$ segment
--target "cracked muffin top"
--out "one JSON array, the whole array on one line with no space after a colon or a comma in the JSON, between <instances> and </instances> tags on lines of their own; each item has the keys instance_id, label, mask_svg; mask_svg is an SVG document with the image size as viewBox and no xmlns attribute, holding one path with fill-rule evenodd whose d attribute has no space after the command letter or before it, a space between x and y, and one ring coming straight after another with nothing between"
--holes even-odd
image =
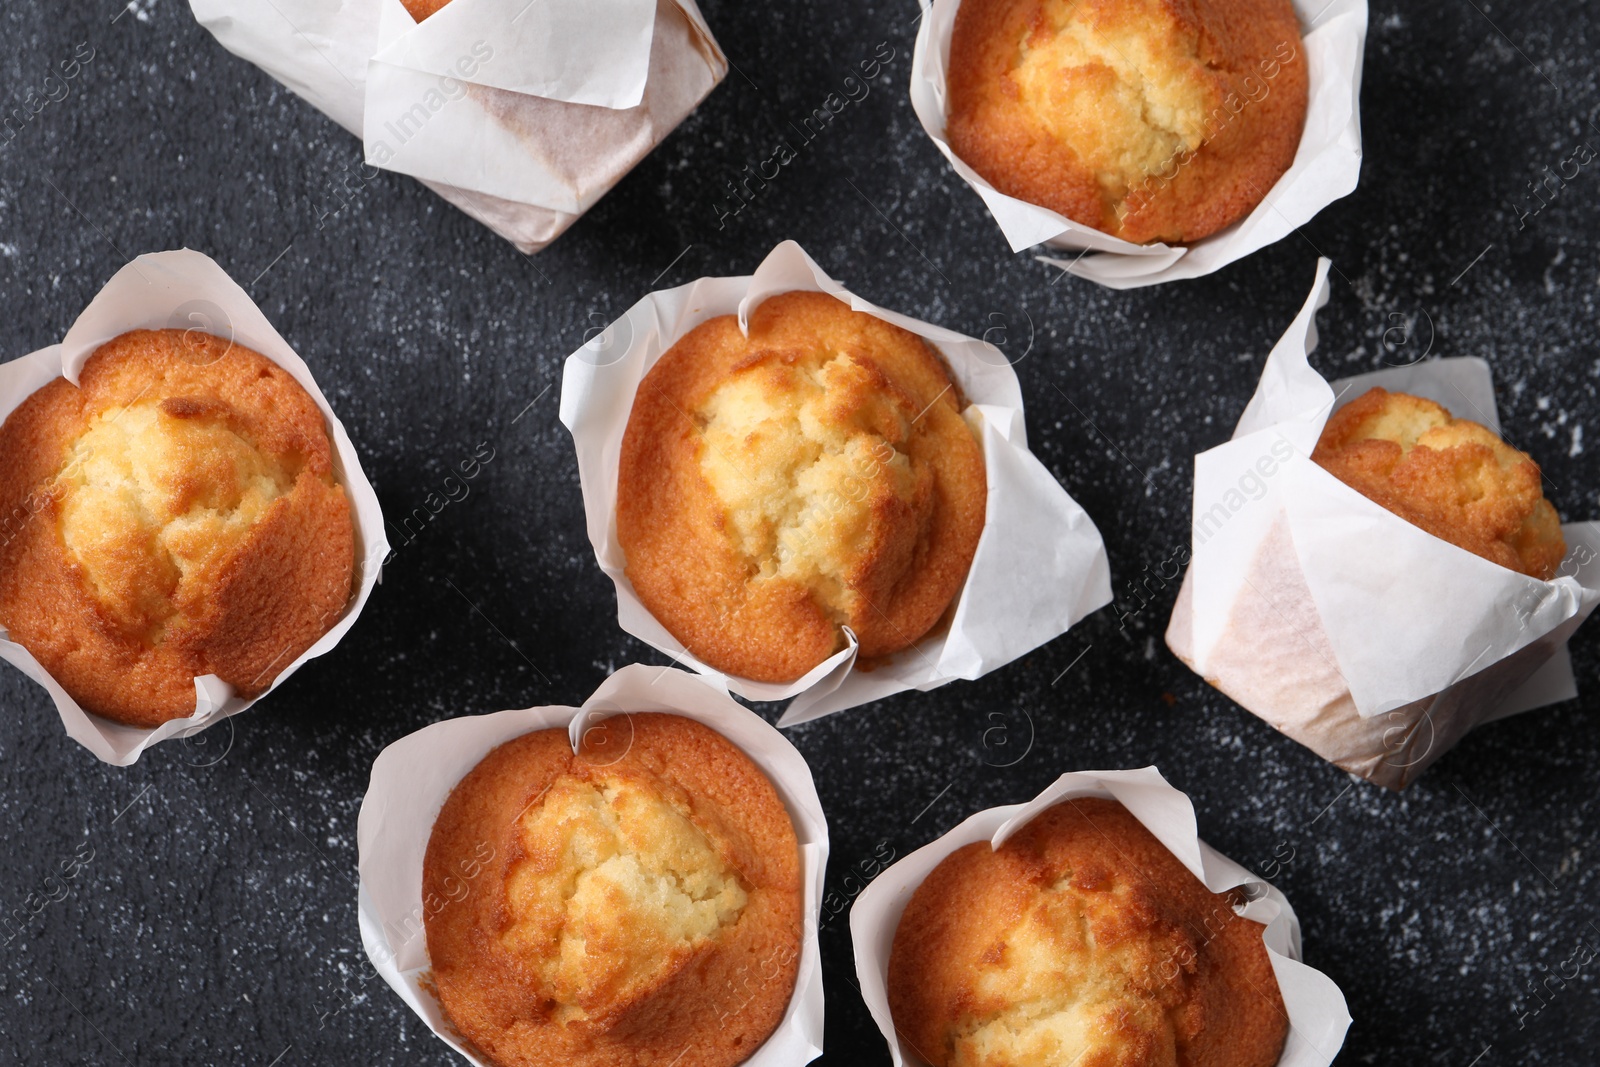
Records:
<instances>
[{"instance_id":1,"label":"cracked muffin top","mask_svg":"<svg viewBox=\"0 0 1600 1067\"><path fill-rule=\"evenodd\" d=\"M1534 578L1553 578L1567 552L1558 513L1543 495L1541 469L1530 456L1503 442L1495 433L1477 422L1454 418L1443 406L1424 398L1374 388L1334 413L1324 428L1312 459L1340 480L1383 507L1433 535L1491 561Z\"/></svg>"},{"instance_id":2,"label":"cracked muffin top","mask_svg":"<svg viewBox=\"0 0 1600 1067\"><path fill-rule=\"evenodd\" d=\"M1049 807L995 850L986 840L969 844L946 857L914 891L895 932L888 969L888 998L896 1030L932 1067L1273 1067L1285 1044L1289 1023L1258 923L1238 915L1239 893L1213 894L1128 811L1111 799L1077 798Z\"/></svg>"},{"instance_id":3,"label":"cracked muffin top","mask_svg":"<svg viewBox=\"0 0 1600 1067\"><path fill-rule=\"evenodd\" d=\"M956 18L949 52L947 137L953 151L1000 191L1130 242L1190 243L1223 229L1254 209L1293 162L1301 139L1308 99L1308 69L1291 0L963 0Z\"/></svg>"},{"instance_id":4,"label":"cracked muffin top","mask_svg":"<svg viewBox=\"0 0 1600 1067\"><path fill-rule=\"evenodd\" d=\"M60 377L26 399L0 426L0 517L0 622L85 709L126 724L147 727L195 712L195 677L214 673L245 697L257 695L334 624L346 605L353 582L354 532L349 503L333 472L333 451L320 408L288 372L259 354L219 337L190 330L140 331L121 335L101 346L83 365L77 386Z\"/></svg>"},{"instance_id":5,"label":"cracked muffin top","mask_svg":"<svg viewBox=\"0 0 1600 1067\"><path fill-rule=\"evenodd\" d=\"M793 993L802 936L799 853L792 821L770 781L738 748L711 729L679 715L647 713L616 715L587 730L576 754L564 728L533 732L495 748L455 787L435 822L424 862L424 920L436 994L457 1030L497 1067L630 1063L638 1067L729 1067L749 1057L780 1023Z\"/></svg>"},{"instance_id":6,"label":"cracked muffin top","mask_svg":"<svg viewBox=\"0 0 1600 1067\"><path fill-rule=\"evenodd\" d=\"M940 358L922 339L820 293L790 292L769 298L751 313L747 337L733 315L714 318L691 331L663 355L639 386L622 445L618 490L618 533L630 580L643 603L689 651L718 670L762 681L793 681L845 646L844 627L855 633L863 659L886 656L912 645L938 623L963 585L985 521L987 486L982 450L964 416L961 395Z\"/></svg>"}]
</instances>

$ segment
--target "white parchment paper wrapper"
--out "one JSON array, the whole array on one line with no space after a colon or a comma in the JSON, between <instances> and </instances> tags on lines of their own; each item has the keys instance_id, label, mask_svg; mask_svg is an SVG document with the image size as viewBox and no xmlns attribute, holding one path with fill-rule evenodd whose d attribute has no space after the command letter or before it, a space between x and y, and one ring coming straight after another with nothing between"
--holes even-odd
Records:
<instances>
[{"instance_id":1,"label":"white parchment paper wrapper","mask_svg":"<svg viewBox=\"0 0 1600 1067\"><path fill-rule=\"evenodd\" d=\"M888 965L895 932L913 893L935 867L958 848L987 839L996 848L1043 810L1072 797L1101 797L1119 801L1208 888L1217 893L1243 885L1254 898L1238 914L1265 925L1263 937L1291 1025L1279 1067L1325 1067L1335 1059L1351 1020L1343 994L1329 977L1303 963L1299 922L1285 897L1277 889L1199 840L1195 813L1189 797L1169 784L1153 766L1135 770L1068 772L1028 803L992 808L974 814L953 829L889 867L862 892L851 909L850 922L857 976L864 1000L884 1036L896 1065L925 1065L925 1061L899 1039L890 1014L887 992Z\"/></svg>"},{"instance_id":2,"label":"white parchment paper wrapper","mask_svg":"<svg viewBox=\"0 0 1600 1067\"><path fill-rule=\"evenodd\" d=\"M1195 457L1193 553L1166 637L1174 653L1234 700L1342 767L1392 788L1404 787L1475 724L1576 695L1565 640L1600 601L1600 523L1565 524L1569 553L1554 581L1531 579L1434 537L1343 484L1309 459L1330 413L1374 386L1420 395L1499 432L1491 375L1485 362L1471 358L1437 359L1327 383L1306 358L1317 344L1314 314L1328 300L1328 260L1322 260L1309 300L1266 361L1259 385L1230 441Z\"/></svg>"},{"instance_id":3,"label":"white parchment paper wrapper","mask_svg":"<svg viewBox=\"0 0 1600 1067\"><path fill-rule=\"evenodd\" d=\"M424 923L427 905L422 898L423 862L435 819L453 787L494 748L512 738L541 729L567 727L575 752L586 731L606 718L640 712L665 711L693 719L716 731L743 750L771 780L788 809L801 850L804 909L803 942L794 994L778 1030L745 1062L745 1067L774 1067L807 1063L822 1053L824 999L818 937L818 914L828 849L827 825L810 771L801 754L772 726L731 699L714 681L674 669L633 664L619 669L579 708L554 706L451 719L428 726L388 746L376 759L358 820L360 928L364 947L378 973L440 1038L475 1065L487 1067L466 1048L428 987L430 970Z\"/></svg>"},{"instance_id":4,"label":"white parchment paper wrapper","mask_svg":"<svg viewBox=\"0 0 1600 1067\"><path fill-rule=\"evenodd\" d=\"M389 553L380 506L349 438L305 363L276 331L248 295L208 256L185 249L142 255L116 273L74 322L61 343L0 365L0 421L7 417L22 401L55 378L64 377L75 384L83 364L100 345L130 330L178 328L216 334L257 352L287 370L321 408L334 450L334 473L351 503L360 575L351 599L334 625L301 656L283 668L266 693L280 686L304 663L331 650L353 625L380 575L382 562ZM127 726L90 713L79 706L24 647L9 640L0 627L0 655L48 690L69 735L106 763L131 766L147 747L175 736L186 736L249 708L255 701L236 696L231 687L213 674L197 678L195 714L149 729Z\"/></svg>"},{"instance_id":5,"label":"white parchment paper wrapper","mask_svg":"<svg viewBox=\"0 0 1600 1067\"><path fill-rule=\"evenodd\" d=\"M455 0L419 25L397 0L190 0L195 17L231 52L254 63L361 139L368 165L412 175L529 254L551 242L682 121L725 75L728 65L693 0Z\"/></svg>"},{"instance_id":6,"label":"white parchment paper wrapper","mask_svg":"<svg viewBox=\"0 0 1600 1067\"><path fill-rule=\"evenodd\" d=\"M1368 13L1367 0L1293 0L1304 38L1297 61L1309 63L1309 97L1304 133L1294 163L1249 215L1224 230L1187 246L1139 245L1109 235L1036 205L1005 195L954 154L946 140L947 108L946 77L958 0L920 0L925 11L913 54L911 100L924 128L961 177L983 198L1015 252L1040 244L1083 253L1068 259L1044 261L1113 289L1126 289L1205 275L1274 242L1311 220L1322 208L1356 189L1361 159L1359 96Z\"/></svg>"},{"instance_id":7,"label":"white parchment paper wrapper","mask_svg":"<svg viewBox=\"0 0 1600 1067\"><path fill-rule=\"evenodd\" d=\"M1109 569L1103 541L1090 518L1027 448L1019 382L1007 359L993 345L879 308L853 295L832 279L793 241L783 242L767 256L752 277L703 278L680 288L652 293L566 360L560 413L576 444L589 535L601 567L616 585L621 628L750 700L793 700L779 724L787 726L910 689L928 690L957 678L975 679L1055 637L1110 600ZM654 363L679 339L709 318L736 313L744 326L751 310L767 297L795 289L830 293L859 310L917 334L941 352L968 402L967 419L979 429L988 480L986 523L966 582L946 625L868 671L854 670L855 642L792 684L781 685L725 675L692 656L644 606L628 581L616 527L617 478L622 442L637 388Z\"/></svg>"}]
</instances>

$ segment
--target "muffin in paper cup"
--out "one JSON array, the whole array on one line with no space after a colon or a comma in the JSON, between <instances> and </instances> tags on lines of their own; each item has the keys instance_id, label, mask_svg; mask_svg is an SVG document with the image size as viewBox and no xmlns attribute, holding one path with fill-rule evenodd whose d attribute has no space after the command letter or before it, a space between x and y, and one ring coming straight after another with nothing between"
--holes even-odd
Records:
<instances>
[{"instance_id":1,"label":"muffin in paper cup","mask_svg":"<svg viewBox=\"0 0 1600 1067\"><path fill-rule=\"evenodd\" d=\"M190 0L195 18L229 51L255 64L362 140L366 167L411 175L526 253L537 252L557 238L686 118L726 75L727 62L693 0L456 0L441 6L427 0L361 0L332 4L309 0ZM320 217L338 214L346 202L331 182Z\"/></svg>"},{"instance_id":2,"label":"muffin in paper cup","mask_svg":"<svg viewBox=\"0 0 1600 1067\"><path fill-rule=\"evenodd\" d=\"M330 652L354 624L376 583L389 550L381 509L351 441L303 359L279 335L248 295L209 257L189 249L144 254L117 272L82 312L60 343L0 365L0 422L44 385L61 376L77 385L79 370L102 344L131 330L179 329L213 335L253 350L284 369L309 395L322 414L332 449L333 476L348 497L355 539L356 573L349 598L331 627L302 654L281 669L268 689L248 700L214 674L195 678L195 712L151 728L132 727L86 711L25 647L11 640L0 627L0 655L49 691L68 734L103 761L120 766L132 765L149 746L174 737L188 737L251 706L282 684L309 659Z\"/></svg>"},{"instance_id":3,"label":"muffin in paper cup","mask_svg":"<svg viewBox=\"0 0 1600 1067\"><path fill-rule=\"evenodd\" d=\"M1262 937L1288 1017L1288 1033L1278 1067L1325 1067L1334 1061L1351 1021L1344 996L1332 979L1303 963L1300 926L1291 905L1279 890L1200 841L1192 802L1154 769L1066 772L1030 802L992 808L975 813L947 833L893 864L869 884L851 907L850 925L857 976L865 1003L883 1035L896 1067L927 1067L925 1061L898 1032L890 1012L888 989L889 961L895 934L911 897L936 866L961 847L985 840L995 849L1044 810L1076 798L1096 797L1117 801L1214 894L1240 887L1249 903L1234 913L1263 925Z\"/></svg>"},{"instance_id":4,"label":"muffin in paper cup","mask_svg":"<svg viewBox=\"0 0 1600 1067\"><path fill-rule=\"evenodd\" d=\"M1055 637L1110 600L1109 568L1102 538L1089 517L1027 448L1019 382L1007 359L992 345L873 306L834 281L791 240L770 252L752 276L704 279L649 295L566 360L560 414L576 445L589 536L601 567L616 585L621 628L749 700L792 700L779 725L791 725L910 689L927 690L958 678L975 679ZM926 340L941 356L969 405L962 414L979 437L987 480L985 523L965 582L942 621L918 641L865 670L856 668L856 638L846 628L847 646L790 684L765 682L723 673L697 658L644 606L625 573L626 559L618 536L617 499L622 444L640 382L666 351L697 326L717 316L737 314L743 330L753 309L768 297L793 291L820 292Z\"/></svg>"},{"instance_id":5,"label":"muffin in paper cup","mask_svg":"<svg viewBox=\"0 0 1600 1067\"><path fill-rule=\"evenodd\" d=\"M487 1067L445 1014L433 990L424 921L442 903L423 899L423 864L435 821L451 790L492 750L511 739L539 730L566 727L576 754L585 735L610 718L645 712L665 712L701 722L740 749L771 781L790 816L799 846L803 905L802 943L794 990L779 1026L743 1063L749 1067L807 1063L822 1053L824 997L818 937L818 913L829 845L826 821L807 762L780 732L733 700L715 681L675 669L631 664L611 675L581 707L552 706L451 719L430 725L391 744L377 757L358 818L359 918L362 942L374 968L434 1033L472 1063Z\"/></svg>"},{"instance_id":6,"label":"muffin in paper cup","mask_svg":"<svg viewBox=\"0 0 1600 1067\"><path fill-rule=\"evenodd\" d=\"M1312 294L1265 364L1260 383L1230 441L1195 457L1192 555L1165 638L1172 651L1201 676L1247 709L1344 769L1392 789L1404 788L1475 725L1577 695L1565 642L1600 601L1600 523L1563 524L1568 554L1551 581L1529 577L1438 538L1344 484L1309 458L1332 412L1374 386L1422 397L1500 433L1489 366L1475 358L1434 359L1328 383L1306 359L1317 344L1314 313L1328 301L1328 260L1321 260Z\"/></svg>"},{"instance_id":7,"label":"muffin in paper cup","mask_svg":"<svg viewBox=\"0 0 1600 1067\"><path fill-rule=\"evenodd\" d=\"M910 90L913 106L924 128L961 178L982 197L1015 253L1040 244L1079 254L1067 259L1040 257L1042 261L1112 289L1128 289L1205 275L1278 240L1311 220L1322 208L1354 191L1361 161L1359 97L1368 14L1367 0L1294 0L1293 6L1300 23L1305 61L1309 64L1309 101L1299 148L1291 166L1247 216L1218 232L1187 245L1135 244L1072 220L1056 212L1000 192L953 151L947 141L947 69L959 0L921 0L924 12L914 50Z\"/></svg>"}]
</instances>

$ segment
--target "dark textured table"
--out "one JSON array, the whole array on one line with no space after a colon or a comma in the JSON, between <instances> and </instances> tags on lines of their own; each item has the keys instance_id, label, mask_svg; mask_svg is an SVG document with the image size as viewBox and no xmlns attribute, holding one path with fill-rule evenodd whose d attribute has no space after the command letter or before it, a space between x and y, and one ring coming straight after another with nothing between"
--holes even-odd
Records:
<instances>
[{"instance_id":1,"label":"dark textured table","mask_svg":"<svg viewBox=\"0 0 1600 1067\"><path fill-rule=\"evenodd\" d=\"M737 68L701 109L550 250L530 260L404 176L363 178L357 141L201 31L181 0L8 5L1 14L0 246L7 359L56 341L106 279L136 253L188 245L218 259L313 367L391 514L410 512L482 444L495 456L470 489L397 553L354 632L255 709L185 743L162 744L126 771L102 765L66 737L44 692L7 667L0 671L0 909L9 916L0 975L0 1061L57 1063L448 1064L453 1056L368 969L356 928L355 821L372 759L391 740L444 717L582 699L617 665L666 658L622 634L585 534L572 443L556 418L562 358L647 290L704 275L747 273L778 240L796 237L829 272L879 304L999 342L1018 364L1033 449L1096 519L1108 544L1120 604L984 680L889 699L789 731L811 764L832 828L829 888L885 846L902 856L981 807L1027 799L1064 769L1156 765L1195 801L1203 837L1251 867L1272 861L1304 924L1306 959L1341 984L1355 1018L1341 1063L1591 1064L1600 1034L1595 964L1536 1000L1529 988L1600 945L1600 730L1590 716L1600 687L1600 627L1581 632L1572 649L1585 698L1481 729L1400 796L1354 781L1207 688L1161 642L1174 588L1139 609L1125 583L1187 544L1191 455L1227 437L1254 385L1263 358L1305 297L1319 251L1337 264L1316 365L1339 375L1432 353L1490 360L1507 428L1543 465L1564 518L1596 518L1600 159L1540 206L1529 187L1600 136L1600 12L1581 4L1458 1L1373 8L1362 97L1366 159L1360 190L1290 238L1208 278L1129 293L1107 292L1008 251L985 209L925 138L906 97L916 10L911 3L705 3L705 14ZM717 226L727 178L769 156L788 122L807 114L883 41L896 53L883 75L746 209ZM856 989L844 916L824 927L828 1063L888 1062Z\"/></svg>"}]
</instances>

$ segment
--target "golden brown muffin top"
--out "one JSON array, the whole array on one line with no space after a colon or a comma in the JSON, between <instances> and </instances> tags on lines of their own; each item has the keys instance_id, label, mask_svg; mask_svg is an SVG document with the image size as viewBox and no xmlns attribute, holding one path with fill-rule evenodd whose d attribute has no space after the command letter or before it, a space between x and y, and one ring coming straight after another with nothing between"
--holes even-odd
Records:
<instances>
[{"instance_id":1,"label":"golden brown muffin top","mask_svg":"<svg viewBox=\"0 0 1600 1067\"><path fill-rule=\"evenodd\" d=\"M843 626L853 629L865 659L887 655L913 644L937 623L963 584L982 531L986 505L986 476L978 440L963 417L961 395L937 354L922 339L820 293L794 292L768 298L751 314L746 338L733 315L714 318L687 334L658 361L639 387L625 435L619 469L618 530L630 580L644 604L690 651L719 670L763 681L792 681L844 646Z\"/></svg>"},{"instance_id":2,"label":"golden brown muffin top","mask_svg":"<svg viewBox=\"0 0 1600 1067\"><path fill-rule=\"evenodd\" d=\"M10 516L0 534L0 621L86 709L132 725L150 726L194 712L194 677L215 673L246 697L258 693L333 624L348 599L353 577L354 535L348 503L333 474L331 443L315 401L285 370L255 352L206 333L170 330L129 332L101 346L83 365L78 386L59 378L26 399L0 427L0 515Z\"/></svg>"},{"instance_id":3,"label":"golden brown muffin top","mask_svg":"<svg viewBox=\"0 0 1600 1067\"><path fill-rule=\"evenodd\" d=\"M948 139L953 151L999 190L1131 242L1193 242L1222 229L1252 210L1286 171L1297 153L1308 100L1307 66L1291 0L964 0L955 18L948 71Z\"/></svg>"},{"instance_id":4,"label":"golden brown muffin top","mask_svg":"<svg viewBox=\"0 0 1600 1067\"><path fill-rule=\"evenodd\" d=\"M1383 507L1441 539L1515 571L1540 579L1553 578L1567 551L1558 514L1543 495L1541 470L1530 456L1504 443L1495 433L1477 422L1454 418L1446 409L1430 400L1374 388L1334 413L1326 424L1312 458L1334 476Z\"/></svg>"},{"instance_id":5,"label":"golden brown muffin top","mask_svg":"<svg viewBox=\"0 0 1600 1067\"><path fill-rule=\"evenodd\" d=\"M403 5L411 16L418 22L423 21L448 4L449 0L401 0Z\"/></svg>"},{"instance_id":6,"label":"golden brown muffin top","mask_svg":"<svg viewBox=\"0 0 1600 1067\"><path fill-rule=\"evenodd\" d=\"M801 883L797 840L787 812L770 782L745 754L714 731L679 715L649 713L615 716L588 730L576 756L564 729L528 733L496 748L455 787L435 822L424 864L424 916L435 989L450 1021L496 1067L630 1063L636 1067L730 1067L751 1055L781 1022L794 989L801 939Z\"/></svg>"},{"instance_id":7,"label":"golden brown muffin top","mask_svg":"<svg viewBox=\"0 0 1600 1067\"><path fill-rule=\"evenodd\" d=\"M1213 894L1118 802L1082 797L1049 807L995 850L987 841L970 844L947 856L914 892L895 932L888 971L888 996L896 1030L933 1067L1027 1067L1072 1064L1082 1067L1272 1067L1280 1058L1289 1024L1262 937L1263 927L1233 910L1244 899L1236 893Z\"/></svg>"}]
</instances>

